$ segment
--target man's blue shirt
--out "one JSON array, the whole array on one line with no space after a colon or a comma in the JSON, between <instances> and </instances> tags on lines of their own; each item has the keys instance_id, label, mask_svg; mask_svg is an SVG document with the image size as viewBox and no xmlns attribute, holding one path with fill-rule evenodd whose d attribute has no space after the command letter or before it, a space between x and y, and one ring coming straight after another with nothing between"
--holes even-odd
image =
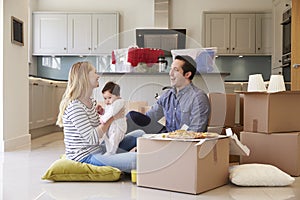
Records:
<instances>
[{"instance_id":1,"label":"man's blue shirt","mask_svg":"<svg viewBox=\"0 0 300 200\"><path fill-rule=\"evenodd\" d=\"M166 119L166 131L169 132L177 130L181 128L185 124L189 126L189 130L200 132L207 131L207 127L210 113L210 106L208 98L206 93L195 86L191 83L176 93L176 88L172 88L163 94L161 96L158 100L146 114L153 120L159 121L164 115Z\"/></svg>"}]
</instances>

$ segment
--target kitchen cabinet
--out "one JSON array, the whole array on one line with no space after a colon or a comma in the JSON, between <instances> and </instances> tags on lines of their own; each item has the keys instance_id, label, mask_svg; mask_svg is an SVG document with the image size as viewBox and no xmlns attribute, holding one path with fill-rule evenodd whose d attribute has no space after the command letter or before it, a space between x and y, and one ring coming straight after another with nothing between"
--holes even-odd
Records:
<instances>
[{"instance_id":1,"label":"kitchen cabinet","mask_svg":"<svg viewBox=\"0 0 300 200\"><path fill-rule=\"evenodd\" d=\"M68 53L73 54L91 54L92 46L92 15L88 14L68 14Z\"/></svg>"},{"instance_id":2,"label":"kitchen cabinet","mask_svg":"<svg viewBox=\"0 0 300 200\"><path fill-rule=\"evenodd\" d=\"M282 32L283 32L281 23L284 11L291 7L291 0L276 0L278 1L273 1L273 27L274 37L273 41L272 58L272 74L277 74L282 73L282 39L283 37Z\"/></svg>"},{"instance_id":3,"label":"kitchen cabinet","mask_svg":"<svg viewBox=\"0 0 300 200\"><path fill-rule=\"evenodd\" d=\"M292 10L292 17L291 22L292 20L292 25L291 30L292 28L291 35L291 74L291 90L300 90L300 67L299 69L300 63L300 42L299 35L300 27L299 23L300 15L300 2L295 0L292 0L292 5L293 3Z\"/></svg>"},{"instance_id":4,"label":"kitchen cabinet","mask_svg":"<svg viewBox=\"0 0 300 200\"><path fill-rule=\"evenodd\" d=\"M261 14L256 14L256 39L256 43L255 47L256 47L255 53L260 54L266 54L270 55L272 54L273 40L273 35L274 35L272 31L273 24L272 17L272 13L265 13Z\"/></svg>"},{"instance_id":5,"label":"kitchen cabinet","mask_svg":"<svg viewBox=\"0 0 300 200\"><path fill-rule=\"evenodd\" d=\"M204 43L205 47L218 47L218 54L224 55L231 54L271 54L272 37L269 37L270 33L271 25L270 23L272 22L270 14L242 13L204 13Z\"/></svg>"},{"instance_id":6,"label":"kitchen cabinet","mask_svg":"<svg viewBox=\"0 0 300 200\"><path fill-rule=\"evenodd\" d=\"M50 125L54 125L56 122L60 103L61 99L66 87L66 83L62 82L51 81L40 79L31 78L29 82L29 126L30 129L34 129L44 127Z\"/></svg>"},{"instance_id":7,"label":"kitchen cabinet","mask_svg":"<svg viewBox=\"0 0 300 200\"><path fill-rule=\"evenodd\" d=\"M119 39L118 35L119 29L119 24L118 20L119 18L118 13L103 13L99 14L93 14L92 19L92 26L93 30L92 33L93 49L92 53L95 54L110 54L114 49L118 49L119 47Z\"/></svg>"},{"instance_id":8,"label":"kitchen cabinet","mask_svg":"<svg viewBox=\"0 0 300 200\"><path fill-rule=\"evenodd\" d=\"M33 14L33 55L92 55L111 54L112 50L118 49L119 45L119 13L51 13L37 12Z\"/></svg>"},{"instance_id":9,"label":"kitchen cabinet","mask_svg":"<svg viewBox=\"0 0 300 200\"><path fill-rule=\"evenodd\" d=\"M59 14L55 13L51 14L37 13L33 13L33 54L36 55L47 54L45 55L60 54L67 54L67 14Z\"/></svg>"}]
</instances>

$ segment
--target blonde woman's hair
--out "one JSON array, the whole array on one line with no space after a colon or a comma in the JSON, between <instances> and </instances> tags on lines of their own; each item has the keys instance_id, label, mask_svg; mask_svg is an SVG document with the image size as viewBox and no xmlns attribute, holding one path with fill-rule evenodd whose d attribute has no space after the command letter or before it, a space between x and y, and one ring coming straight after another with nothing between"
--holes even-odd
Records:
<instances>
[{"instance_id":1,"label":"blonde woman's hair","mask_svg":"<svg viewBox=\"0 0 300 200\"><path fill-rule=\"evenodd\" d=\"M90 83L88 75L90 71L94 69L94 66L88 62L76 62L71 68L69 72L68 81L67 87L61 101L59 108L59 112L56 124L61 127L63 127L63 120L62 120L65 110L71 101L72 101L79 98L79 97L84 96L90 86Z\"/></svg>"}]
</instances>

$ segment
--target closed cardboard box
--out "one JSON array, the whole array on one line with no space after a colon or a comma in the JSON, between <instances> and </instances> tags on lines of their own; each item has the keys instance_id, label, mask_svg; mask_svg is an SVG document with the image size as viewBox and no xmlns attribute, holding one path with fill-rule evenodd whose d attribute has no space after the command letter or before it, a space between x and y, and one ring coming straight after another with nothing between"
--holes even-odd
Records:
<instances>
[{"instance_id":1,"label":"closed cardboard box","mask_svg":"<svg viewBox=\"0 0 300 200\"><path fill-rule=\"evenodd\" d=\"M251 163L255 163L270 164L275 166L279 168L289 174L293 176L300 176L300 132L293 132L283 133L269 134L249 132L241 132L240 139L243 144L247 146L250 150L250 154L247 158L246 156L241 156L240 161L241 164Z\"/></svg>"},{"instance_id":2,"label":"closed cardboard box","mask_svg":"<svg viewBox=\"0 0 300 200\"><path fill-rule=\"evenodd\" d=\"M167 140L160 140L145 138L138 138L137 169L137 185L140 186L161 189L181 192L195 194L201 193L223 185L228 183L229 153L229 138L225 138L207 141L200 145L196 146L197 142L171 141Z\"/></svg>"},{"instance_id":3,"label":"closed cardboard box","mask_svg":"<svg viewBox=\"0 0 300 200\"><path fill-rule=\"evenodd\" d=\"M300 131L300 116L299 118L300 108L299 104L300 102L300 91L287 91L285 92L272 93L268 93L250 92L244 93L244 131L253 132L269 133L280 132L287 132Z\"/></svg>"},{"instance_id":4,"label":"closed cardboard box","mask_svg":"<svg viewBox=\"0 0 300 200\"><path fill-rule=\"evenodd\" d=\"M236 105L237 94L229 93L209 93L209 99L211 108L211 112L209 122L209 126L223 126L232 127L235 125L235 121Z\"/></svg>"}]
</instances>

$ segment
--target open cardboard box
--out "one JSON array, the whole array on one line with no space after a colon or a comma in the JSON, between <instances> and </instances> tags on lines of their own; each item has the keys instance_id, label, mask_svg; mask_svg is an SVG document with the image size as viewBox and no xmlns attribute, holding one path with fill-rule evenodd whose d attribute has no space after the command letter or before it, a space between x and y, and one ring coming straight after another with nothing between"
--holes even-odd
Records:
<instances>
[{"instance_id":1,"label":"open cardboard box","mask_svg":"<svg viewBox=\"0 0 300 200\"><path fill-rule=\"evenodd\" d=\"M229 137L224 137L199 143L199 141L185 141L150 138L142 138L138 138L137 152L137 185L140 186L175 191L194 194L198 194L215 188L227 184L228 180L229 154Z\"/></svg>"},{"instance_id":2,"label":"open cardboard box","mask_svg":"<svg viewBox=\"0 0 300 200\"><path fill-rule=\"evenodd\" d=\"M244 131L252 132L267 133L285 132L300 131L300 117L299 119L300 108L299 104L300 100L300 91L286 91L282 92L273 93L259 92L241 92L244 96Z\"/></svg>"}]
</instances>

